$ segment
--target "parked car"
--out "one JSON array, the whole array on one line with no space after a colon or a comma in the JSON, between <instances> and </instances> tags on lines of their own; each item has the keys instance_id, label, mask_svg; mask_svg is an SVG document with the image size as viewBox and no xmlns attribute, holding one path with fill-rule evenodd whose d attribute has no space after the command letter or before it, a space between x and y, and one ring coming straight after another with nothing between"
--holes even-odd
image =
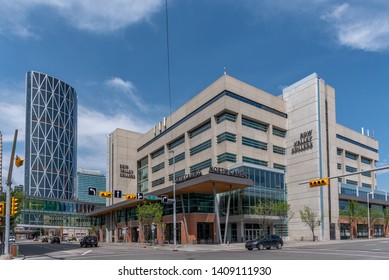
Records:
<instances>
[{"instance_id":1,"label":"parked car","mask_svg":"<svg viewBox=\"0 0 389 280\"><path fill-rule=\"evenodd\" d=\"M54 244L56 244L54 243L60 244L61 242L59 237L52 237L51 242L49 243Z\"/></svg>"},{"instance_id":2,"label":"parked car","mask_svg":"<svg viewBox=\"0 0 389 280\"><path fill-rule=\"evenodd\" d=\"M249 250L256 248L259 250L263 250L264 248L269 249L272 247L279 249L283 248L283 242L282 238L277 235L268 235L263 237L252 240L245 243L245 248Z\"/></svg>"},{"instance_id":3,"label":"parked car","mask_svg":"<svg viewBox=\"0 0 389 280\"><path fill-rule=\"evenodd\" d=\"M98 241L96 236L86 236L82 238L80 242L80 246L82 247L86 246L85 247L91 246L90 247L94 246L97 247L98 245Z\"/></svg>"},{"instance_id":4,"label":"parked car","mask_svg":"<svg viewBox=\"0 0 389 280\"><path fill-rule=\"evenodd\" d=\"M10 244L11 242L15 243L16 241L16 240L15 236L10 236L9 239Z\"/></svg>"},{"instance_id":5,"label":"parked car","mask_svg":"<svg viewBox=\"0 0 389 280\"><path fill-rule=\"evenodd\" d=\"M47 237L43 237L42 240L43 243L48 243L48 238Z\"/></svg>"}]
</instances>

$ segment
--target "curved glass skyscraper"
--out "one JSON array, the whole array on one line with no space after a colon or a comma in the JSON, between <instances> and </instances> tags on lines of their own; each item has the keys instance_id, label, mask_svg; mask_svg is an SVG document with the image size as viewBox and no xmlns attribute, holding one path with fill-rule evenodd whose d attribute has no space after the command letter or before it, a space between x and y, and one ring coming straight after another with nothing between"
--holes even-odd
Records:
<instances>
[{"instance_id":1,"label":"curved glass skyscraper","mask_svg":"<svg viewBox=\"0 0 389 280\"><path fill-rule=\"evenodd\" d=\"M77 98L76 91L70 86L62 81L48 75L38 72L32 71L27 73L26 80L26 120L25 153L25 195L58 199L65 199L69 200L74 199L76 180L77 161L76 157L77 153Z\"/></svg>"}]
</instances>

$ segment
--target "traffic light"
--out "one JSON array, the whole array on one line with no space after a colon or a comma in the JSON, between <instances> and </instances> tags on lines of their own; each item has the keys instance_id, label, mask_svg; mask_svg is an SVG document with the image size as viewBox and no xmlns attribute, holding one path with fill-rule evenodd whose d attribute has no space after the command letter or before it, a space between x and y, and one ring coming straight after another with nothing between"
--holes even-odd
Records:
<instances>
[{"instance_id":1,"label":"traffic light","mask_svg":"<svg viewBox=\"0 0 389 280\"><path fill-rule=\"evenodd\" d=\"M168 203L168 196L162 196L161 199L162 203Z\"/></svg>"},{"instance_id":2,"label":"traffic light","mask_svg":"<svg viewBox=\"0 0 389 280\"><path fill-rule=\"evenodd\" d=\"M136 200L137 198L137 194L126 194L125 197L126 200Z\"/></svg>"},{"instance_id":3,"label":"traffic light","mask_svg":"<svg viewBox=\"0 0 389 280\"><path fill-rule=\"evenodd\" d=\"M310 180L309 185L310 183L310 188L320 186L328 185L329 183L329 179L327 178L319 178L321 179Z\"/></svg>"},{"instance_id":4,"label":"traffic light","mask_svg":"<svg viewBox=\"0 0 389 280\"><path fill-rule=\"evenodd\" d=\"M112 197L112 193L110 192L99 192L99 197L106 198L111 198Z\"/></svg>"},{"instance_id":5,"label":"traffic light","mask_svg":"<svg viewBox=\"0 0 389 280\"><path fill-rule=\"evenodd\" d=\"M0 202L0 216L4 216L5 214L5 203L4 202Z\"/></svg>"},{"instance_id":6,"label":"traffic light","mask_svg":"<svg viewBox=\"0 0 389 280\"><path fill-rule=\"evenodd\" d=\"M23 165L24 161L24 159L22 157L16 156L15 163L16 167L19 167Z\"/></svg>"},{"instance_id":7,"label":"traffic light","mask_svg":"<svg viewBox=\"0 0 389 280\"><path fill-rule=\"evenodd\" d=\"M13 197L11 199L11 216L16 215L18 211L19 206L18 199L19 198Z\"/></svg>"}]
</instances>

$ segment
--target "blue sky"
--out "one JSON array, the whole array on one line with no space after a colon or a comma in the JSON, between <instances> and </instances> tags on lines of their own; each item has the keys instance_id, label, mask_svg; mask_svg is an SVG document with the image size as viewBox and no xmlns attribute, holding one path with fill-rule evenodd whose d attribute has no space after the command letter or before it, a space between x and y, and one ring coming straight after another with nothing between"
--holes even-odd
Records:
<instances>
[{"instance_id":1,"label":"blue sky","mask_svg":"<svg viewBox=\"0 0 389 280\"><path fill-rule=\"evenodd\" d=\"M287 0L168 0L171 90L173 112L224 73L222 68L227 67L228 74L272 94L279 95L283 88L314 72L336 89L337 122L354 130L369 129L380 142L380 166L389 164L388 96L389 38L389 2L385 0L356 1L310 0L294 0L292 7ZM25 73L30 70L36 70L56 77L72 85L77 90L79 103L78 167L105 171L106 135L118 127L145 133L164 117L170 114L166 33L165 0L0 0L0 127L4 143L3 168L3 185L7 176L11 144L15 128L19 129L17 153L24 154ZM378 174L379 189L389 190L389 173ZM23 169L14 169L14 184L23 184Z\"/></svg>"}]
</instances>

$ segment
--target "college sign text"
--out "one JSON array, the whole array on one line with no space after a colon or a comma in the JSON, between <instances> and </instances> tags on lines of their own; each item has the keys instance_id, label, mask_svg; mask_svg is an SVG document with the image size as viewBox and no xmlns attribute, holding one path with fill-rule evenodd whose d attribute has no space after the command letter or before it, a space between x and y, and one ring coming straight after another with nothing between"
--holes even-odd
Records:
<instances>
[{"instance_id":1,"label":"college sign text","mask_svg":"<svg viewBox=\"0 0 389 280\"><path fill-rule=\"evenodd\" d=\"M292 155L295 154L308 150L312 149L313 147L313 143L312 138L313 140L312 134L312 130L311 130L301 133L300 134L300 139L294 142L294 144L292 150Z\"/></svg>"},{"instance_id":2,"label":"college sign text","mask_svg":"<svg viewBox=\"0 0 389 280\"><path fill-rule=\"evenodd\" d=\"M133 171L134 170L130 170L128 165L120 164L120 177L124 178L135 179L135 175Z\"/></svg>"}]
</instances>

